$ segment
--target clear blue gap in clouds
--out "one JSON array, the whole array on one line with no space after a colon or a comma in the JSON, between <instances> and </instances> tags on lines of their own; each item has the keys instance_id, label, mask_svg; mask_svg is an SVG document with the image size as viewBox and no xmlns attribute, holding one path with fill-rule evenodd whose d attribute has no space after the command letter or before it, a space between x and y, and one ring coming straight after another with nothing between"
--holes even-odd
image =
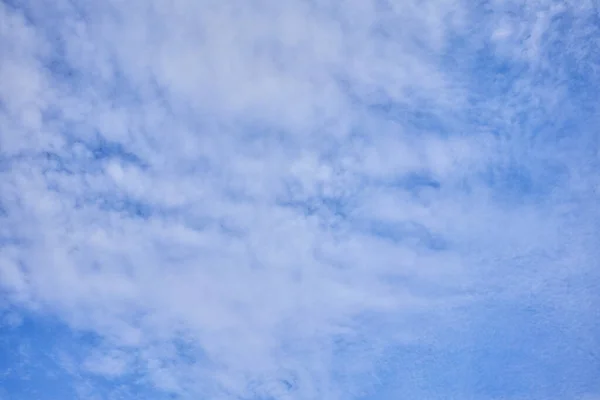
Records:
<instances>
[{"instance_id":1,"label":"clear blue gap in clouds","mask_svg":"<svg viewBox=\"0 0 600 400\"><path fill-rule=\"evenodd\" d=\"M590 1L447 1L261 2L73 2L60 1L8 1L0 4L0 248L0 400L75 398L84 399L445 399L594 400L600 398L598 230L599 139L598 8Z\"/></svg>"}]
</instances>

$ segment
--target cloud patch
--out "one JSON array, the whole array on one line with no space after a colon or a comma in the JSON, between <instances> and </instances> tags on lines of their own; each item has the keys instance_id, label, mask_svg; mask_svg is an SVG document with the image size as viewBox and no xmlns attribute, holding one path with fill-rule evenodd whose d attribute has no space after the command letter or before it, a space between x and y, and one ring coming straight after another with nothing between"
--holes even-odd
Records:
<instances>
[{"instance_id":1,"label":"cloud patch","mask_svg":"<svg viewBox=\"0 0 600 400\"><path fill-rule=\"evenodd\" d=\"M595 313L598 162L597 105L597 27L591 2L487 2L477 5L457 0L416 2L349 1L341 3L305 1L232 3L226 2L9 2L0 5L0 251L0 286L7 337L33 338L35 328L49 319L60 327L31 352L50 354L36 366L31 382L49 386L42 399L65 395L88 399L171 398L274 399L423 398L574 398L598 391L592 373L598 366ZM6 376L10 398L26 398L24 374ZM501 388L491 378L505 371L507 377L527 376L530 384L507 378ZM42 379L39 370L61 370L54 380ZM443 375L433 360L445 366L463 366ZM12 359L20 358L9 346L3 346ZM567 377L560 388L552 377Z\"/></svg>"}]
</instances>

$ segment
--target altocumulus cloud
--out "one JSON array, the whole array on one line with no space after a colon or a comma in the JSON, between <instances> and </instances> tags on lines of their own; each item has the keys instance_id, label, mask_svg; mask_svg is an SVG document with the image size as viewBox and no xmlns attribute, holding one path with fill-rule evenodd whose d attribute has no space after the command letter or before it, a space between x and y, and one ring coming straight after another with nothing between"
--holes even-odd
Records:
<instances>
[{"instance_id":1,"label":"altocumulus cloud","mask_svg":"<svg viewBox=\"0 0 600 400\"><path fill-rule=\"evenodd\" d=\"M478 399L589 399L600 394L600 343L598 246L600 57L598 3L593 1L330 0L248 1L116 1L11 0L0 3L0 399L6 399Z\"/></svg>"}]
</instances>

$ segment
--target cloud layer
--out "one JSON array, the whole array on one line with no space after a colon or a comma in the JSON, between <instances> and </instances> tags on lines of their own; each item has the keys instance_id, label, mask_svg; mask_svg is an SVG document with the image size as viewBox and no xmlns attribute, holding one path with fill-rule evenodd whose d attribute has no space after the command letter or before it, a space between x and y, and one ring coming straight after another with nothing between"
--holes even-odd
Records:
<instances>
[{"instance_id":1,"label":"cloud layer","mask_svg":"<svg viewBox=\"0 0 600 400\"><path fill-rule=\"evenodd\" d=\"M0 303L4 341L6 398L128 399L138 398L283 399L450 398L473 399L575 399L600 393L593 376L600 370L598 355L598 131L598 11L594 2L517 1L299 1L133 1L73 2L65 1L5 2L0 5Z\"/></svg>"}]
</instances>

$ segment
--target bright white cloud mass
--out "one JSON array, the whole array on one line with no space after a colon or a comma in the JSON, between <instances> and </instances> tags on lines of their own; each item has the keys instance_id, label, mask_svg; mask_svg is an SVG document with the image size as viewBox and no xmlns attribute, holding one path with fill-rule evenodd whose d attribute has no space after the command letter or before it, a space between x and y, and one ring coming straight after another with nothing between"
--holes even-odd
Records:
<instances>
[{"instance_id":1,"label":"bright white cloud mass","mask_svg":"<svg viewBox=\"0 0 600 400\"><path fill-rule=\"evenodd\" d=\"M126 1L11 0L0 2L0 400L118 399L361 400L367 399L580 400L600 397L600 207L600 66L600 22L598 1L327 0L241 1L219 0L130 0Z\"/></svg>"}]
</instances>

